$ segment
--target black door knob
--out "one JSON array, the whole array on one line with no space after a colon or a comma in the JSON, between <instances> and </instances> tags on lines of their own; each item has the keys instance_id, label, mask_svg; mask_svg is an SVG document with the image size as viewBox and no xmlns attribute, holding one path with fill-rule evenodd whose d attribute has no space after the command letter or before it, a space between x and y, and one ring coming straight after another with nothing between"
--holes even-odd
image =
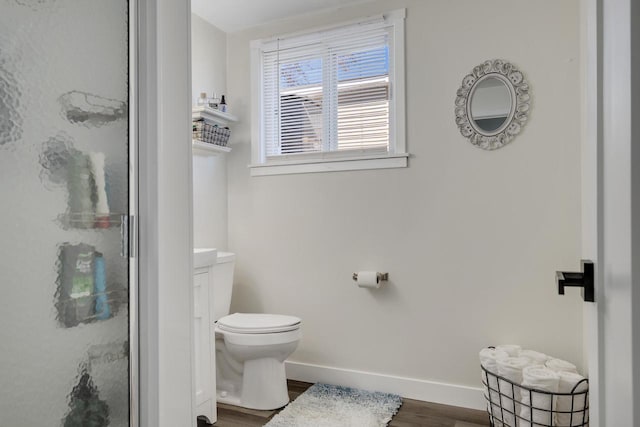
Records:
<instances>
[{"instance_id":1,"label":"black door knob","mask_svg":"<svg viewBox=\"0 0 640 427\"><path fill-rule=\"evenodd\" d=\"M595 302L594 273L594 265L592 261L586 260L581 260L582 272L578 273L574 272L566 272L556 271L556 279L558 287L558 292L561 296L565 294L565 287L582 287L581 294L585 302Z\"/></svg>"}]
</instances>

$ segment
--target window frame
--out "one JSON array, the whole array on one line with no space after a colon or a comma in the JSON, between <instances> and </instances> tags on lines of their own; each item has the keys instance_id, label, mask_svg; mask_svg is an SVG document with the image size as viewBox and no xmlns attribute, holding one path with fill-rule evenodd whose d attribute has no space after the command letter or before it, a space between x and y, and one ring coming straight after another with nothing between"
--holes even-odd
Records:
<instances>
[{"instance_id":1,"label":"window frame","mask_svg":"<svg viewBox=\"0 0 640 427\"><path fill-rule=\"evenodd\" d=\"M404 23L406 15L406 9L399 9L387 13L303 32L295 33L264 39L251 41L251 132L252 158L249 166L252 176L355 170L396 168L407 167L409 154L406 149L405 112L405 46ZM368 28L388 28L390 36L389 47L389 60L390 64L389 81L390 88L389 105L389 147L387 152L369 152L362 150L328 151L298 154L267 158L263 111L263 52L273 49L274 44L279 43L280 48L294 46L316 40L327 32L333 34L344 31L346 35L352 34L357 27Z\"/></svg>"}]
</instances>

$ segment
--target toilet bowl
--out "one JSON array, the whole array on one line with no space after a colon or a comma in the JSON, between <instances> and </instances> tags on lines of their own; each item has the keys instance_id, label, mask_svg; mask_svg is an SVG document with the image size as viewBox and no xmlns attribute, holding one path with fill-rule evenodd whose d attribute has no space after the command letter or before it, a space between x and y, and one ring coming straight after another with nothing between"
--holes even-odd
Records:
<instances>
[{"instance_id":1,"label":"toilet bowl","mask_svg":"<svg viewBox=\"0 0 640 427\"><path fill-rule=\"evenodd\" d=\"M253 409L267 410L279 408L289 403L284 362L296 348L300 339L300 319L292 316L261 314L236 313L219 319L215 330L216 344L217 401Z\"/></svg>"},{"instance_id":2,"label":"toilet bowl","mask_svg":"<svg viewBox=\"0 0 640 427\"><path fill-rule=\"evenodd\" d=\"M301 337L301 319L293 316L271 314L243 313L229 314L235 255L230 253L218 252L217 262L213 268L214 319L217 319L215 331L216 371L216 401L252 409L267 410L280 408L289 402L284 363L287 358L296 348Z\"/></svg>"}]
</instances>

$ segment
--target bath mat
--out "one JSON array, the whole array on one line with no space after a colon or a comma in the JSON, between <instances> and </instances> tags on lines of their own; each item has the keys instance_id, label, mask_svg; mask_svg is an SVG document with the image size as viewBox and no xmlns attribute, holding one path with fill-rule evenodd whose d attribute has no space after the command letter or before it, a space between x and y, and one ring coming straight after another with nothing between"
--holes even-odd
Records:
<instances>
[{"instance_id":1,"label":"bath mat","mask_svg":"<svg viewBox=\"0 0 640 427\"><path fill-rule=\"evenodd\" d=\"M381 427L386 426L398 410L402 403L402 399L399 395L377 392L373 392L347 387L316 383L287 406L270 421L264 427Z\"/></svg>"}]
</instances>

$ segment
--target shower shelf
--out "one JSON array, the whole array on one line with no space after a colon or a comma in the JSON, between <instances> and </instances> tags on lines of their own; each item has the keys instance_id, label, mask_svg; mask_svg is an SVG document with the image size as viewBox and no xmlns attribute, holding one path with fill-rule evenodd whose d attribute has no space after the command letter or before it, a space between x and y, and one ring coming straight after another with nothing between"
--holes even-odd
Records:
<instances>
[{"instance_id":1,"label":"shower shelf","mask_svg":"<svg viewBox=\"0 0 640 427\"><path fill-rule=\"evenodd\" d=\"M126 221L127 217L125 214L117 213L110 213L106 215L91 213L76 213L67 213L58 215L57 220L63 229L93 229L97 230L101 229L118 228L122 226L123 221Z\"/></svg>"},{"instance_id":2,"label":"shower shelf","mask_svg":"<svg viewBox=\"0 0 640 427\"><path fill-rule=\"evenodd\" d=\"M128 296L127 291L123 288L107 291L101 294L95 293L91 293L90 295L77 298L69 298L59 299L56 303L56 307L58 311L58 321L60 325L66 328L71 328L79 325L103 321L116 317L121 306L126 306ZM103 295L105 299L105 303L109 308L108 314L104 315L96 314L95 311L96 298Z\"/></svg>"}]
</instances>

